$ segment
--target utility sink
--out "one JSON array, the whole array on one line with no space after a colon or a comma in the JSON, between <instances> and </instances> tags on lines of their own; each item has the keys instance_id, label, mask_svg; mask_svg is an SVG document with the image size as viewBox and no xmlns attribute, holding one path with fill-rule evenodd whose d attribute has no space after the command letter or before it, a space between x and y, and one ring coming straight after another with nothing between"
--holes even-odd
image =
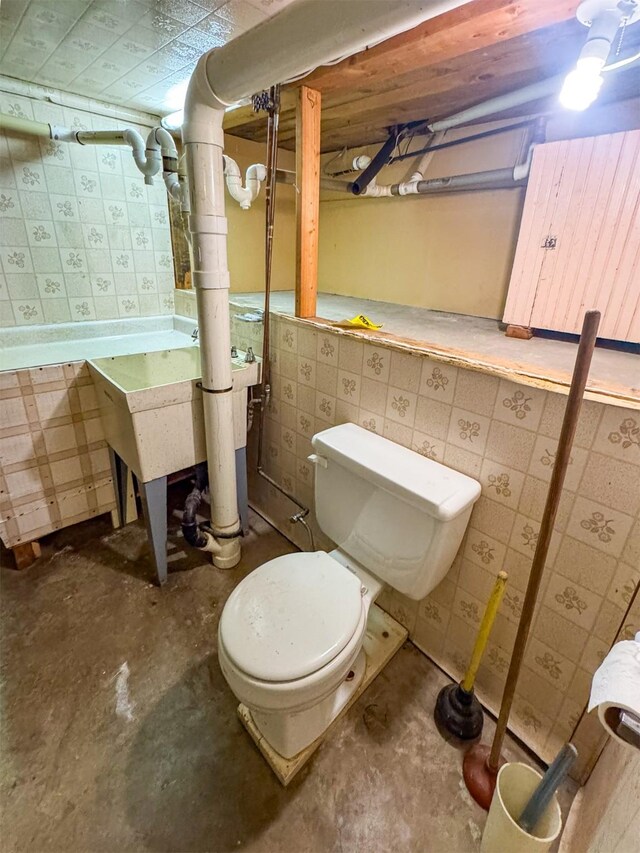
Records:
<instances>
[{"instance_id":1,"label":"utility sink","mask_svg":"<svg viewBox=\"0 0 640 853\"><path fill-rule=\"evenodd\" d=\"M140 480L147 482L206 460L204 421L201 390L198 386L200 378L200 353L198 345L156 352L98 358L88 361L96 388L106 440L111 447ZM232 360L235 448L246 447L247 388L260 382L260 362L245 363L245 353L239 352Z\"/></svg>"}]
</instances>

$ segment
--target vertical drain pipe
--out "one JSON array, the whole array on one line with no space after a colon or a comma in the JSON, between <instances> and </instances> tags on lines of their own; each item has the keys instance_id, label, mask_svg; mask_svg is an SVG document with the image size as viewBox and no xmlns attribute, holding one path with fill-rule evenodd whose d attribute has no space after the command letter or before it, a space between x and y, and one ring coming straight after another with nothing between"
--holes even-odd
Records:
<instances>
[{"instance_id":1,"label":"vertical drain pipe","mask_svg":"<svg viewBox=\"0 0 640 853\"><path fill-rule=\"evenodd\" d=\"M199 62L189 84L186 100L183 133L190 202L188 222L193 283L196 293L200 328L209 332L200 336L201 375L211 507L211 537L210 548L214 565L220 568L232 568L239 562L241 554L235 463L229 299L230 278L227 263L227 232L222 151L224 143L222 125L224 108L208 85L204 68L207 58L206 54ZM217 109L210 106L213 101Z\"/></svg>"},{"instance_id":2,"label":"vertical drain pipe","mask_svg":"<svg viewBox=\"0 0 640 853\"><path fill-rule=\"evenodd\" d=\"M332 15L326 15L325 4L310 0L300 0L218 49L211 50L200 58L190 80L185 101L182 134L187 166L191 209L189 216L193 279L199 312L203 397L211 503L212 547L214 564L227 569L239 563L240 551L233 429L229 307L229 277L226 247L227 223L224 210L223 145L222 125L225 108L269 84L302 76L321 64L352 54L463 4L470 0L397 0L393 4L372 0L332 4Z\"/></svg>"}]
</instances>

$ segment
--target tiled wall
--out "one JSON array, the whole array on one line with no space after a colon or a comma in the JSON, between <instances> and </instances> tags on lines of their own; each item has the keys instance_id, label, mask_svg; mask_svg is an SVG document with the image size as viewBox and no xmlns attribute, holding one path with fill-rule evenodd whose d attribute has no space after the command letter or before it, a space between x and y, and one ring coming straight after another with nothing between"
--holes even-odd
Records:
<instances>
[{"instance_id":1,"label":"tiled wall","mask_svg":"<svg viewBox=\"0 0 640 853\"><path fill-rule=\"evenodd\" d=\"M419 354L362 342L353 336L314 328L305 322L276 318L273 325L273 397L266 422L266 466L273 477L313 506L313 466L307 461L314 432L349 420L479 480L483 487L463 543L448 577L422 602L413 602L393 592L383 593L382 604L410 629L412 640L457 679L463 674L496 573L503 568L509 573L508 587L478 677L477 688L484 702L494 710L499 706L553 464L566 397L436 361ZM625 623L625 615L640 576L640 412L584 402L533 627L511 717L511 728L544 758L550 759L575 729L585 706L593 672ZM254 477L250 484L250 499L303 549L308 546L304 530L287 522L293 507L278 492ZM588 724L581 741L585 761L597 747L601 731ZM260 328L232 321L233 342L259 337ZM320 546L328 544L318 531Z\"/></svg>"},{"instance_id":2,"label":"tiled wall","mask_svg":"<svg viewBox=\"0 0 640 853\"><path fill-rule=\"evenodd\" d=\"M86 146L0 134L0 326L53 323L172 313L174 280L167 198L162 180L146 187L127 148L116 146ZM38 100L0 93L0 110L7 114L83 129L108 129L125 125L121 122ZM145 138L149 127L136 126Z\"/></svg>"},{"instance_id":3,"label":"tiled wall","mask_svg":"<svg viewBox=\"0 0 640 853\"><path fill-rule=\"evenodd\" d=\"M0 372L0 538L7 547L32 540L58 529L115 509L115 502L109 458L93 383L85 361L26 370Z\"/></svg>"}]
</instances>

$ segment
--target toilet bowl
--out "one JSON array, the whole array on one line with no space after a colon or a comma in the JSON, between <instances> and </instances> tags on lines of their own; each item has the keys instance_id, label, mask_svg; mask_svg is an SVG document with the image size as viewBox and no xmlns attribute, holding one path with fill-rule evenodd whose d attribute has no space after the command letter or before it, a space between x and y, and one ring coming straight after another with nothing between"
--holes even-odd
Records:
<instances>
[{"instance_id":1,"label":"toilet bowl","mask_svg":"<svg viewBox=\"0 0 640 853\"><path fill-rule=\"evenodd\" d=\"M352 424L346 424L323 431L313 437L315 476L315 508L319 527L339 546L333 551L283 555L260 566L240 582L225 603L218 630L218 653L221 670L234 694L248 708L255 726L275 752L290 759L322 735L361 684L367 666L363 645L370 608L386 582L412 599L423 599L442 579L451 566L481 488L477 481Z\"/></svg>"},{"instance_id":2,"label":"toilet bowl","mask_svg":"<svg viewBox=\"0 0 640 853\"><path fill-rule=\"evenodd\" d=\"M221 670L234 694L250 711L255 724L277 752L285 758L292 757L320 736L358 687L366 669L362 649L370 606L383 585L339 552L305 552L275 558L254 571L233 591L226 604L219 624L218 653Z\"/></svg>"}]
</instances>

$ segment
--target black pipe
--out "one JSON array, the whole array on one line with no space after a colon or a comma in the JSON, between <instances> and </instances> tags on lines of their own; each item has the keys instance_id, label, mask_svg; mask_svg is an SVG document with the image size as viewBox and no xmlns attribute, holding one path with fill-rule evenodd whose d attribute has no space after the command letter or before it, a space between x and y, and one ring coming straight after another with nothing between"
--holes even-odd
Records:
<instances>
[{"instance_id":1,"label":"black pipe","mask_svg":"<svg viewBox=\"0 0 640 853\"><path fill-rule=\"evenodd\" d=\"M518 129L529 126L535 123L535 119L527 119L527 120L501 127L488 130L469 136L451 140L434 145L429 145L423 148L392 157L389 161L390 164L412 158L420 155L445 149L506 132L512 130Z\"/></svg>"},{"instance_id":2,"label":"black pipe","mask_svg":"<svg viewBox=\"0 0 640 853\"><path fill-rule=\"evenodd\" d=\"M369 164L351 185L351 190L354 195L359 195L366 189L368 185L388 162L392 153L395 148L398 134L394 131L383 145L371 160Z\"/></svg>"},{"instance_id":3,"label":"black pipe","mask_svg":"<svg viewBox=\"0 0 640 853\"><path fill-rule=\"evenodd\" d=\"M195 468L195 482L194 487L187 497L184 505L182 522L181 526L183 535L188 544L197 548L202 548L207 545L208 537L201 531L196 518L197 512L202 500L202 493L208 485L208 472L206 463L199 463Z\"/></svg>"},{"instance_id":4,"label":"black pipe","mask_svg":"<svg viewBox=\"0 0 640 853\"><path fill-rule=\"evenodd\" d=\"M393 152L399 139L406 131L411 130L424 125L425 121L414 121L393 129L385 143L374 156L369 164L351 185L351 192L355 195L359 195L364 192L369 184L377 175L383 167L389 163Z\"/></svg>"}]
</instances>

